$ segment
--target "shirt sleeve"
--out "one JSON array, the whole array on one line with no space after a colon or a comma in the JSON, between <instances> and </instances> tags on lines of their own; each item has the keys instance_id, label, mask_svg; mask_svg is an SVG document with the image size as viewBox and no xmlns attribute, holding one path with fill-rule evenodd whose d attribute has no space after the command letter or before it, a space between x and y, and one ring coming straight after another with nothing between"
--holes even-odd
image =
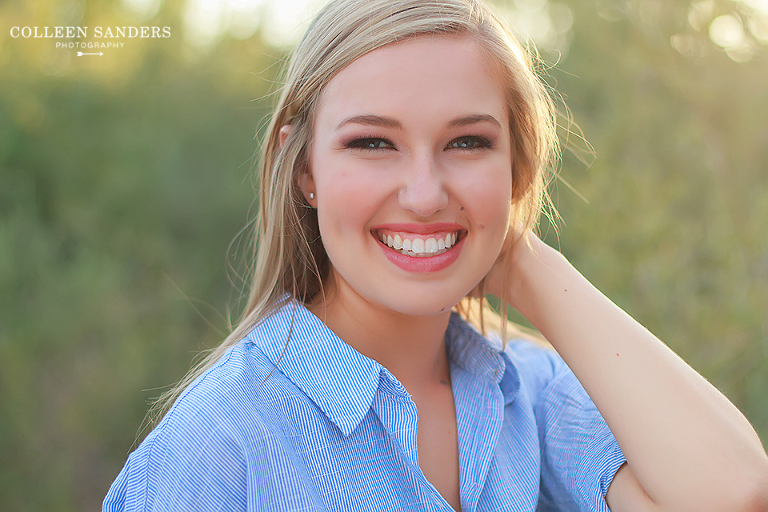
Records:
<instances>
[{"instance_id":1,"label":"shirt sleeve","mask_svg":"<svg viewBox=\"0 0 768 512\"><path fill-rule=\"evenodd\" d=\"M541 485L540 500L537 512L554 511L585 511L610 512L604 498L615 474L626 460L612 433L592 401L573 373L555 351L550 351L554 372L553 378L542 390L536 405L536 412L541 450Z\"/></svg>"},{"instance_id":2,"label":"shirt sleeve","mask_svg":"<svg viewBox=\"0 0 768 512\"><path fill-rule=\"evenodd\" d=\"M126 464L111 487L103 503L103 512L186 511L213 511L248 510L247 479L247 464L237 438L229 433L226 426L215 426L205 421L196 421L176 416L165 420L150 435L129 458Z\"/></svg>"}]
</instances>

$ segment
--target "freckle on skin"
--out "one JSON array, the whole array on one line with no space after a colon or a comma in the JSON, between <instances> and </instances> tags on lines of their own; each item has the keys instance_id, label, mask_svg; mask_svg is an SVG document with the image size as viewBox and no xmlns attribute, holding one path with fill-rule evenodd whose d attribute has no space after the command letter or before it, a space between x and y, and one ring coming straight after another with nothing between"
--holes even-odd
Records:
<instances>
[{"instance_id":1,"label":"freckle on skin","mask_svg":"<svg viewBox=\"0 0 768 512\"><path fill-rule=\"evenodd\" d=\"M463 211L465 209L462 205L460 208L460 211Z\"/></svg>"}]
</instances>

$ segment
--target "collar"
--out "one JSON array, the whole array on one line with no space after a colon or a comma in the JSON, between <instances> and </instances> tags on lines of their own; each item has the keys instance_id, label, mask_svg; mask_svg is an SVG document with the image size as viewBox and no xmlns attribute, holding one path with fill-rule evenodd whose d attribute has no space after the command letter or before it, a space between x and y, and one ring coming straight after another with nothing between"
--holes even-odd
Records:
<instances>
[{"instance_id":1,"label":"collar","mask_svg":"<svg viewBox=\"0 0 768 512\"><path fill-rule=\"evenodd\" d=\"M382 365L358 352L339 338L313 314L297 301L287 301L248 334L244 340L257 346L278 369L311 399L334 424L347 436L356 428L370 408L378 387Z\"/></svg>"},{"instance_id":2,"label":"collar","mask_svg":"<svg viewBox=\"0 0 768 512\"><path fill-rule=\"evenodd\" d=\"M339 338L318 318L297 301L287 300L248 334L243 341L259 347L269 360L294 384L305 393L342 432L348 437L369 411L379 386L382 374L388 375L388 371L379 363L361 354ZM483 379L492 381L500 386L507 405L513 400L521 383L515 365L502 351L500 341L493 342L479 333L454 312L451 316L446 334L449 359L455 364Z\"/></svg>"},{"instance_id":3,"label":"collar","mask_svg":"<svg viewBox=\"0 0 768 512\"><path fill-rule=\"evenodd\" d=\"M503 343L498 336L488 337L484 336L468 323L456 312L452 312L446 336L449 358L453 363L483 379L491 381L499 385L505 400L505 405L511 403L516 396L520 386L520 377L516 366L503 349Z\"/></svg>"}]
</instances>

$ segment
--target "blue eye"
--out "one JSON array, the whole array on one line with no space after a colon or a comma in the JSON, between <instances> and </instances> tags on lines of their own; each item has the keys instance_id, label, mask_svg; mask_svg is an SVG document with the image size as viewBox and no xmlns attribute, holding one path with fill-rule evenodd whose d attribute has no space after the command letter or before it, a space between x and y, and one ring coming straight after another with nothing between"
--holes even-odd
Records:
<instances>
[{"instance_id":1,"label":"blue eye","mask_svg":"<svg viewBox=\"0 0 768 512\"><path fill-rule=\"evenodd\" d=\"M343 145L348 148L370 150L375 150L394 149L394 144L386 139L374 137L367 137L352 140Z\"/></svg>"},{"instance_id":2,"label":"blue eye","mask_svg":"<svg viewBox=\"0 0 768 512\"><path fill-rule=\"evenodd\" d=\"M491 142L484 137L476 136L462 136L450 142L447 147L453 149L471 150L487 148L491 148L492 146Z\"/></svg>"}]
</instances>

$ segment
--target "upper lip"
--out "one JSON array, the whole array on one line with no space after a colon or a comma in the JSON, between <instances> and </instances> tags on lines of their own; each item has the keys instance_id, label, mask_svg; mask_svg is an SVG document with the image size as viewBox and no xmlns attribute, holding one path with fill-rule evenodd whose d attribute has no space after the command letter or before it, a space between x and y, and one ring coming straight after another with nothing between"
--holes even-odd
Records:
<instances>
[{"instance_id":1,"label":"upper lip","mask_svg":"<svg viewBox=\"0 0 768 512\"><path fill-rule=\"evenodd\" d=\"M400 232L427 235L428 234L462 231L466 230L463 226L457 223L443 222L438 223L423 224L405 223L397 223L381 224L372 228L372 231L376 232L380 230L387 230L395 232Z\"/></svg>"}]
</instances>

